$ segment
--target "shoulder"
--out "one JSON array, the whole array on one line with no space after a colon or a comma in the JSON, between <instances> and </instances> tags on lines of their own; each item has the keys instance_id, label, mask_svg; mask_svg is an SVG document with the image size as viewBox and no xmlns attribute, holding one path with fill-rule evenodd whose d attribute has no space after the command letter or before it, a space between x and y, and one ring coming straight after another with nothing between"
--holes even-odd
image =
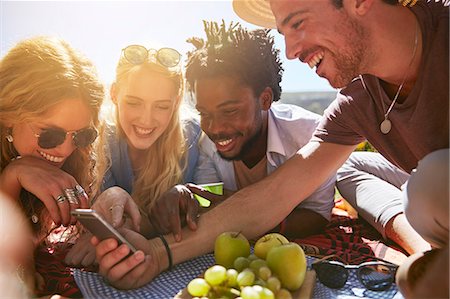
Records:
<instances>
[{"instance_id":1,"label":"shoulder","mask_svg":"<svg viewBox=\"0 0 450 299\"><path fill-rule=\"evenodd\" d=\"M190 118L185 118L181 120L181 124L183 131L183 135L184 135L187 142L188 146L192 146L193 144L198 143L199 139L201 135L201 130L200 123L198 119L194 117L188 117Z\"/></svg>"},{"instance_id":2,"label":"shoulder","mask_svg":"<svg viewBox=\"0 0 450 299\"><path fill-rule=\"evenodd\" d=\"M320 115L296 105L276 103L271 106L270 110L273 118L280 121L287 122L294 122L303 120L306 121L310 120L314 121L320 119Z\"/></svg>"}]
</instances>

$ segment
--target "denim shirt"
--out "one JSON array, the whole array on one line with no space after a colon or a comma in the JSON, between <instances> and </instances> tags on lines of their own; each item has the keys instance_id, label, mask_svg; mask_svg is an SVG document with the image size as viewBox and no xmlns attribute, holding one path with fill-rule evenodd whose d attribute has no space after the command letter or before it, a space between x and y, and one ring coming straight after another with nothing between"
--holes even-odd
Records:
<instances>
[{"instance_id":1,"label":"denim shirt","mask_svg":"<svg viewBox=\"0 0 450 299\"><path fill-rule=\"evenodd\" d=\"M110 152L111 150L111 165L105 175L102 190L106 189L113 186L119 186L131 194L134 180L134 176L130 159L128 153L128 144L125 136L117 136L115 127L108 127L107 130L108 136L107 136ZM187 157L188 161L183 173L183 179L182 183L194 182L194 177L199 155L198 143L202 132L198 120L193 118L191 119L183 120L182 124L184 135L187 141L188 151ZM184 165L184 161L180 161L180 165Z\"/></svg>"},{"instance_id":2,"label":"denim shirt","mask_svg":"<svg viewBox=\"0 0 450 299\"><path fill-rule=\"evenodd\" d=\"M268 135L266 157L267 155L267 174L270 174L295 154L298 150L309 142L321 118L319 115L294 105L284 104L273 104L269 111L268 118ZM220 157L213 142L204 134L200 141L200 154L198 171L196 172L195 181L200 184L224 181L224 189L236 191L237 187L233 163ZM336 174L333 174L327 181L318 188L315 192L302 202L297 207L311 209L329 220L331 216L331 211L334 206L334 199Z\"/></svg>"}]
</instances>

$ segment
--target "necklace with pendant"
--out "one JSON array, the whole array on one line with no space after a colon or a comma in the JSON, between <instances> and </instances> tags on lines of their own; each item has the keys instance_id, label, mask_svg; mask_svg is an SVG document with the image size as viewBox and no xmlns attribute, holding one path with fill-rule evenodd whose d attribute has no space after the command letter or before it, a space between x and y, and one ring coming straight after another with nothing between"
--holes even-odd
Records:
<instances>
[{"instance_id":1,"label":"necklace with pendant","mask_svg":"<svg viewBox=\"0 0 450 299\"><path fill-rule=\"evenodd\" d=\"M415 57L416 52L418 43L418 35L419 27L417 22L416 25L416 29L414 45L413 53L412 58L404 77L403 80L398 89L391 104L387 110L384 116L384 120L381 122L380 127L380 131L384 134L388 134L392 128L392 124L388 117L398 98L405 82L410 69ZM379 83L378 87L379 95L383 106L383 110L385 110L384 103L383 98L382 100L382 95L380 85Z\"/></svg>"}]
</instances>

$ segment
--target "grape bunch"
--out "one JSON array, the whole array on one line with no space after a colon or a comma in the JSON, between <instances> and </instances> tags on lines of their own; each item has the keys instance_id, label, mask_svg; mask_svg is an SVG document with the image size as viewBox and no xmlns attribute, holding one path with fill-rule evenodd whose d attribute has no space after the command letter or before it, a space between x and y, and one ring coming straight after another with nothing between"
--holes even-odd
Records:
<instances>
[{"instance_id":1,"label":"grape bunch","mask_svg":"<svg viewBox=\"0 0 450 299\"><path fill-rule=\"evenodd\" d=\"M190 295L194 297L213 298L235 298L239 297L243 299L279 299L292 298L291 294L287 289L282 288L280 280L274 275L264 259L258 258L255 254L251 254L247 257L238 257L234 260L233 267L228 269L220 265L214 265L206 270L203 278L196 278L189 282L187 289Z\"/></svg>"}]
</instances>

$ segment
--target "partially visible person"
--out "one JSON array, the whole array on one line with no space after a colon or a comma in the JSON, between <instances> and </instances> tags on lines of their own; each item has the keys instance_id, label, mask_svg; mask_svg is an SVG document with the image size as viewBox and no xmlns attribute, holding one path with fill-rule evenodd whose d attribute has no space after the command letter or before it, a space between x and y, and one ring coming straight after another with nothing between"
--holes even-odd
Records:
<instances>
[{"instance_id":1,"label":"partially visible person","mask_svg":"<svg viewBox=\"0 0 450 299\"><path fill-rule=\"evenodd\" d=\"M0 61L0 190L6 195L0 200L9 201L19 207L32 232L32 239L22 244L24 250L33 252L39 246L51 245L48 237L54 230L62 225L66 227L69 235L76 232L71 225L76 223L76 219L70 214L71 210L78 208L87 208L89 198L97 193L99 183L96 179L97 169L101 163L101 159L95 155L93 143L101 126L98 117L103 98L103 86L99 81L92 63L62 39L49 37L35 37L18 42ZM29 255L31 260L23 270L24 275L34 274L33 255ZM31 294L46 292L51 293L52 289L44 290L30 289Z\"/></svg>"},{"instance_id":2,"label":"partially visible person","mask_svg":"<svg viewBox=\"0 0 450 299\"><path fill-rule=\"evenodd\" d=\"M16 204L4 194L0 192L0 287L2 291L2 296L9 298L30 298L34 290L37 283L34 271L25 271L25 269L34 269L33 258L33 244L25 245L32 242L32 234L28 223L18 205Z\"/></svg>"},{"instance_id":3,"label":"partially visible person","mask_svg":"<svg viewBox=\"0 0 450 299\"><path fill-rule=\"evenodd\" d=\"M170 48L149 49L140 45L131 45L123 48L116 70L116 77L111 87L111 98L115 108L112 114L106 131L108 143L107 153L110 162L103 182L103 189L115 186L121 187L129 193L139 208L141 222L139 228L133 228L148 238L169 232L166 228L169 220L168 209L173 210L178 216L181 211L182 217L178 219L177 227L186 224L192 229L196 230L198 203L190 193L187 197L173 198L171 192L188 192L187 188L181 185L193 181L198 158L198 143L201 133L199 123L194 114L182 105L184 86L181 64L181 55L177 50ZM94 262L94 248L89 244L90 234L82 237L67 256L66 261L70 264L89 264ZM117 215L114 225L122 219L123 205L103 197L108 202L98 201L93 205L96 209Z\"/></svg>"},{"instance_id":4,"label":"partially visible person","mask_svg":"<svg viewBox=\"0 0 450 299\"><path fill-rule=\"evenodd\" d=\"M336 0L320 3L309 1L257 1L259 5L246 0L234 0L234 9L241 17L254 24L277 29L285 38L287 57L307 63L318 75L327 79L331 85L342 89L336 101L328 108L320 126L310 143L291 164L297 167L305 164L308 159L312 162L335 160L330 166L336 167L354 146L365 138L385 157L411 175L404 188L404 209L408 221L420 235L434 247L442 249L435 259L448 262L435 263L434 267L424 272L427 281L439 281L439 287L430 288L428 297L449 295L448 275L449 201L449 1L400 1L404 4L410 3L411 8L405 8L395 0L373 1L348 1ZM430 287L422 284L417 293L405 291L411 297L424 295L423 290ZM317 169L314 174L327 175L325 169ZM392 226L401 228L401 223L394 222ZM288 170L279 177L291 175ZM313 182L302 177L301 182ZM445 271L435 270L444 267ZM272 183L278 180L274 176Z\"/></svg>"}]
</instances>

